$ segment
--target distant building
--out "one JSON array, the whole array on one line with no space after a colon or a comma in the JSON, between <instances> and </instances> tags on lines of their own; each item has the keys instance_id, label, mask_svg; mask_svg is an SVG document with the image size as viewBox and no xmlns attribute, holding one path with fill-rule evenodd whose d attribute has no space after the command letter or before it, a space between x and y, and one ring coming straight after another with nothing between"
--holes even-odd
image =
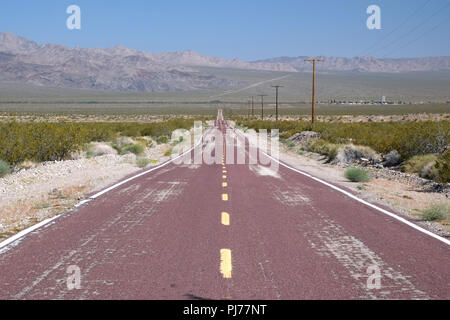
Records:
<instances>
[{"instance_id":1,"label":"distant building","mask_svg":"<svg viewBox=\"0 0 450 320\"><path fill-rule=\"evenodd\" d=\"M386 104L386 97L384 96L382 96L381 102L382 104Z\"/></svg>"}]
</instances>

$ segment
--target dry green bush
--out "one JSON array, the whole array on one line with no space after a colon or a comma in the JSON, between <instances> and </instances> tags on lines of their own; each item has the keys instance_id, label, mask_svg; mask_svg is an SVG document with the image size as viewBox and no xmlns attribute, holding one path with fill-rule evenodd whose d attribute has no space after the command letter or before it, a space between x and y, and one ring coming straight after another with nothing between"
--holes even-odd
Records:
<instances>
[{"instance_id":1,"label":"dry green bush","mask_svg":"<svg viewBox=\"0 0 450 320\"><path fill-rule=\"evenodd\" d=\"M450 219L450 207L446 204L435 204L423 211L421 215L423 220L428 221L439 221L447 219Z\"/></svg>"},{"instance_id":2,"label":"dry green bush","mask_svg":"<svg viewBox=\"0 0 450 320\"><path fill-rule=\"evenodd\" d=\"M193 126L195 119L172 119L164 122L152 123L68 123L64 122L58 123L41 122L37 123L21 123L13 121L12 122L0 123L0 158L14 166L26 160L39 162L57 160L61 160L69 158L72 153L81 149L83 145L90 142L113 141L120 135L127 134L131 136L150 136L156 139L161 136L170 136L171 132L177 129L188 129ZM138 148L130 147L130 152L139 151Z\"/></svg>"},{"instance_id":3,"label":"dry green bush","mask_svg":"<svg viewBox=\"0 0 450 320\"><path fill-rule=\"evenodd\" d=\"M339 145L330 143L322 139L320 139L315 141L311 140L305 147L306 150L312 152L318 153L327 157L329 162L335 159L338 153L339 147Z\"/></svg>"},{"instance_id":4,"label":"dry green bush","mask_svg":"<svg viewBox=\"0 0 450 320\"><path fill-rule=\"evenodd\" d=\"M439 181L440 182L445 183L449 183L450 181L450 150L448 150L445 152L437 159L436 164L436 168L438 173Z\"/></svg>"},{"instance_id":5,"label":"dry green bush","mask_svg":"<svg viewBox=\"0 0 450 320\"><path fill-rule=\"evenodd\" d=\"M412 173L420 175L424 170L425 167L428 167L427 171L431 170L430 169L430 166L434 166L436 162L437 158L438 157L432 154L427 154L429 155L418 155L413 157L407 161L405 163L403 167L404 171L408 173Z\"/></svg>"},{"instance_id":6,"label":"dry green bush","mask_svg":"<svg viewBox=\"0 0 450 320\"><path fill-rule=\"evenodd\" d=\"M370 176L368 172L363 169L359 168L348 168L344 173L345 177L351 181L354 182L366 182L370 181Z\"/></svg>"},{"instance_id":7,"label":"dry green bush","mask_svg":"<svg viewBox=\"0 0 450 320\"><path fill-rule=\"evenodd\" d=\"M6 175L11 173L11 166L6 162L2 160L0 160L0 177L2 177Z\"/></svg>"}]
</instances>

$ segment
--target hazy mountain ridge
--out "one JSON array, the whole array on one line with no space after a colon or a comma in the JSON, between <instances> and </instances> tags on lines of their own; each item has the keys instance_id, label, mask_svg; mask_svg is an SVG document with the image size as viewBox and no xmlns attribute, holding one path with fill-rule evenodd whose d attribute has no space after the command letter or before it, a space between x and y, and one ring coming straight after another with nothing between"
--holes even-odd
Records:
<instances>
[{"instance_id":1,"label":"hazy mountain ridge","mask_svg":"<svg viewBox=\"0 0 450 320\"><path fill-rule=\"evenodd\" d=\"M405 72L430 71L445 71L450 70L450 57L442 57L411 58L389 59L379 59L372 57L357 57L353 58L335 57L320 57L325 60L318 65L320 70L335 71L377 72L394 73ZM256 61L256 63L277 63L288 64L294 68L299 72L311 71L311 63L303 61L309 57L303 56L298 57L282 57Z\"/></svg>"},{"instance_id":2,"label":"hazy mountain ridge","mask_svg":"<svg viewBox=\"0 0 450 320\"><path fill-rule=\"evenodd\" d=\"M107 49L90 48L86 49L77 48L73 49L64 46L49 44L41 45L9 33L0 33L0 81L16 82L47 86L126 91L186 91L200 88L221 87L237 84L235 82L210 75L202 74L193 69L188 67L164 64L154 60L150 54L121 47L115 47Z\"/></svg>"},{"instance_id":3,"label":"hazy mountain ridge","mask_svg":"<svg viewBox=\"0 0 450 320\"><path fill-rule=\"evenodd\" d=\"M160 53L150 53L117 46L108 49L94 48L69 48L61 45L49 44L42 45L10 33L0 33L0 81L59 87L96 89L126 91L145 91L149 92L166 91L185 91L197 89L241 85L242 83L215 76L213 71L208 74L197 71L196 67L230 68L234 69L291 72L311 72L311 64L304 61L305 57L282 57L250 62L234 59L233 60L204 56L192 51ZM439 57L408 59L378 59L369 57L344 58L340 57L326 57L318 68L322 71L369 72L381 72L394 73L418 71L435 71L450 70L450 57Z\"/></svg>"}]
</instances>

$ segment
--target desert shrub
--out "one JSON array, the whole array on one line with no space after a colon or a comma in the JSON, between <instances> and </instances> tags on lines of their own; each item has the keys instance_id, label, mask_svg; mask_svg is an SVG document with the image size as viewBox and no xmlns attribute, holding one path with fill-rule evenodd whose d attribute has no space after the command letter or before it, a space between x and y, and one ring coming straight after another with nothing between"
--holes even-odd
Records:
<instances>
[{"instance_id":1,"label":"desert shrub","mask_svg":"<svg viewBox=\"0 0 450 320\"><path fill-rule=\"evenodd\" d=\"M125 144L120 150L120 154L132 153L136 155L142 154L144 152L144 148L142 145L138 144Z\"/></svg>"},{"instance_id":2,"label":"desert shrub","mask_svg":"<svg viewBox=\"0 0 450 320\"><path fill-rule=\"evenodd\" d=\"M144 157L139 157L137 158L136 159L136 165L140 168L144 168L148 166L151 162L150 160Z\"/></svg>"},{"instance_id":3,"label":"desert shrub","mask_svg":"<svg viewBox=\"0 0 450 320\"><path fill-rule=\"evenodd\" d=\"M436 164L436 168L439 182L446 183L450 182L450 150L448 150L445 152L437 159Z\"/></svg>"},{"instance_id":4,"label":"desert shrub","mask_svg":"<svg viewBox=\"0 0 450 320\"><path fill-rule=\"evenodd\" d=\"M0 160L0 177L2 177L6 175L11 173L11 167L6 161Z\"/></svg>"},{"instance_id":5,"label":"desert shrub","mask_svg":"<svg viewBox=\"0 0 450 320\"><path fill-rule=\"evenodd\" d=\"M24 123L10 122L8 123L0 124L0 158L4 159L13 165L18 164L26 160L33 160L38 162L56 160L60 160L68 158L72 152L77 151L86 140L86 131L77 124L67 123Z\"/></svg>"},{"instance_id":6,"label":"desert shrub","mask_svg":"<svg viewBox=\"0 0 450 320\"><path fill-rule=\"evenodd\" d=\"M395 166L399 164L400 164L401 159L401 155L399 154L397 150L393 150L387 154L384 158L384 163L383 161L384 166L389 167Z\"/></svg>"},{"instance_id":7,"label":"desert shrub","mask_svg":"<svg viewBox=\"0 0 450 320\"><path fill-rule=\"evenodd\" d=\"M171 156L172 152L172 149L168 149L164 154L164 156L167 156L165 157Z\"/></svg>"},{"instance_id":8,"label":"desert shrub","mask_svg":"<svg viewBox=\"0 0 450 320\"><path fill-rule=\"evenodd\" d=\"M165 144L169 142L169 140L168 136L159 136L156 141L158 145L159 144Z\"/></svg>"},{"instance_id":9,"label":"desert shrub","mask_svg":"<svg viewBox=\"0 0 450 320\"><path fill-rule=\"evenodd\" d=\"M86 158L92 158L96 156L96 153L92 151L87 151L85 155L86 155Z\"/></svg>"},{"instance_id":10,"label":"desert shrub","mask_svg":"<svg viewBox=\"0 0 450 320\"><path fill-rule=\"evenodd\" d=\"M28 170L36 167L37 165L38 164L32 161L26 160L16 166L17 169L22 170Z\"/></svg>"},{"instance_id":11,"label":"desert shrub","mask_svg":"<svg viewBox=\"0 0 450 320\"><path fill-rule=\"evenodd\" d=\"M436 162L437 158L435 155L429 154L427 155L421 155L415 156L410 159L405 163L403 168L405 172L410 173L412 173L420 175L423 173L425 167L430 165L434 166ZM428 171L431 169L429 168L426 170Z\"/></svg>"},{"instance_id":12,"label":"desert shrub","mask_svg":"<svg viewBox=\"0 0 450 320\"><path fill-rule=\"evenodd\" d=\"M120 132L122 136L132 137L136 137L141 136L141 130L140 126L134 126L128 125Z\"/></svg>"},{"instance_id":13,"label":"desert shrub","mask_svg":"<svg viewBox=\"0 0 450 320\"><path fill-rule=\"evenodd\" d=\"M450 217L450 208L448 205L442 204L436 204L423 211L421 215L423 220L428 221L438 221L442 220L447 219Z\"/></svg>"},{"instance_id":14,"label":"desert shrub","mask_svg":"<svg viewBox=\"0 0 450 320\"><path fill-rule=\"evenodd\" d=\"M315 141L311 140L306 146L306 150L317 153L327 156L328 160L330 161L335 159L338 153L339 147L339 145L329 143L322 139L320 139Z\"/></svg>"},{"instance_id":15,"label":"desert shrub","mask_svg":"<svg viewBox=\"0 0 450 320\"><path fill-rule=\"evenodd\" d=\"M368 172L360 168L348 168L344 173L345 177L349 180L353 182L368 182L370 179Z\"/></svg>"},{"instance_id":16,"label":"desert shrub","mask_svg":"<svg viewBox=\"0 0 450 320\"><path fill-rule=\"evenodd\" d=\"M381 158L376 152L369 147L363 146L357 146L350 144L344 145L339 148L337 153L336 160L340 163L345 164L349 164L357 162L362 158L368 159L370 161L374 163L380 162Z\"/></svg>"},{"instance_id":17,"label":"desert shrub","mask_svg":"<svg viewBox=\"0 0 450 320\"><path fill-rule=\"evenodd\" d=\"M289 147L287 148L294 148L296 146L294 142L289 142L287 146Z\"/></svg>"},{"instance_id":18,"label":"desert shrub","mask_svg":"<svg viewBox=\"0 0 450 320\"><path fill-rule=\"evenodd\" d=\"M112 147L104 143L94 142L88 146L88 152L92 152L94 156L99 156L107 154L117 154L117 150L116 150Z\"/></svg>"},{"instance_id":19,"label":"desert shrub","mask_svg":"<svg viewBox=\"0 0 450 320\"><path fill-rule=\"evenodd\" d=\"M429 163L425 165L422 169L419 174L420 177L431 180L439 181L439 173L437 168L436 167L436 162L429 162Z\"/></svg>"}]
</instances>

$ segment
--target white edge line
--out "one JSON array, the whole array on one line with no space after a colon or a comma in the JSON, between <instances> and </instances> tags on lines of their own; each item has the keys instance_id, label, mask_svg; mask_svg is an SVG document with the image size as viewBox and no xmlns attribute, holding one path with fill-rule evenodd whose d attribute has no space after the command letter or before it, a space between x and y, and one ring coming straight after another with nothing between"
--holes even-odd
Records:
<instances>
[{"instance_id":1,"label":"white edge line","mask_svg":"<svg viewBox=\"0 0 450 320\"><path fill-rule=\"evenodd\" d=\"M39 223L28 228L22 231L11 237L0 243L0 249L5 247L26 235L43 226L51 222L61 216L59 215L58 215L51 218L44 220ZM4 252L0 252L0 254L2 253Z\"/></svg>"},{"instance_id":2,"label":"white edge line","mask_svg":"<svg viewBox=\"0 0 450 320\"><path fill-rule=\"evenodd\" d=\"M445 244L450 245L450 240L447 239L425 229L397 215L391 212L381 208L362 199L340 188L325 181L320 179L300 170L294 168L284 163L279 160L268 154L263 150L262 151L264 154L281 165L291 170L301 174L312 179L329 187L363 204L379 211L407 225L438 240L445 243ZM246 139L245 135L242 134L238 128L237 132ZM250 142L251 141L247 139Z\"/></svg>"},{"instance_id":3,"label":"white edge line","mask_svg":"<svg viewBox=\"0 0 450 320\"><path fill-rule=\"evenodd\" d=\"M169 164L192 151L202 142L204 134L202 136L196 144L192 148L169 160L163 163L158 166L134 176L129 178L106 189L92 196L87 199L81 201L73 207L78 208L84 204L89 202L114 189L130 181L163 167ZM23 230L15 235L1 242L0 243L0 249L1 249L9 245L22 238L28 234L34 231L64 215L64 213L42 221L28 228ZM0 251L0 255L5 252L7 251Z\"/></svg>"}]
</instances>

